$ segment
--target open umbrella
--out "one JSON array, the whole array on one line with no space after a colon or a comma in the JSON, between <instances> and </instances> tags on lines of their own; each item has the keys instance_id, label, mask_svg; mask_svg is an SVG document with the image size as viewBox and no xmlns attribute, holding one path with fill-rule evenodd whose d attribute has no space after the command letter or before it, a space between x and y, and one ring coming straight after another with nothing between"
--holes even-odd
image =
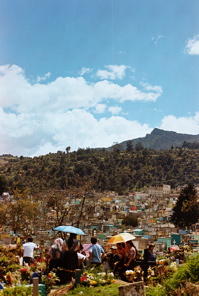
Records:
<instances>
[{"instance_id":1,"label":"open umbrella","mask_svg":"<svg viewBox=\"0 0 199 296\"><path fill-rule=\"evenodd\" d=\"M121 233L116 235L112 237L111 237L107 243L108 244L114 244L126 242L130 240L134 240L136 237L129 233Z\"/></svg>"},{"instance_id":2,"label":"open umbrella","mask_svg":"<svg viewBox=\"0 0 199 296\"><path fill-rule=\"evenodd\" d=\"M85 235L85 233L79 228L72 226L59 226L55 228L54 229L54 230L59 231L70 233L72 233L80 235Z\"/></svg>"}]
</instances>

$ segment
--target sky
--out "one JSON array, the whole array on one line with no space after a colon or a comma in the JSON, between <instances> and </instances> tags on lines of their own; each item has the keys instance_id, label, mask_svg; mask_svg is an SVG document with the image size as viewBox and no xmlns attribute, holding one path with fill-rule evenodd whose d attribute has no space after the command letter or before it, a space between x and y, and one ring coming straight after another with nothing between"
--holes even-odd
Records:
<instances>
[{"instance_id":1,"label":"sky","mask_svg":"<svg viewBox=\"0 0 199 296\"><path fill-rule=\"evenodd\" d=\"M0 154L11 154L17 156L38 156L65 150L69 146L72 151L82 148L108 147L116 143L141 137L152 132L154 128L194 135L199 133L199 0L50 0L0 0Z\"/></svg>"}]
</instances>

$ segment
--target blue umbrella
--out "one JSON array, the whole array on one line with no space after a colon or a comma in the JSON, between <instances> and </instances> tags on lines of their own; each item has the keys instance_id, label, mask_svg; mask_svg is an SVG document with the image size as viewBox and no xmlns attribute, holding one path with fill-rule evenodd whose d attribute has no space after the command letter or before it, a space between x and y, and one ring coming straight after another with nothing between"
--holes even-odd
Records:
<instances>
[{"instance_id":1,"label":"blue umbrella","mask_svg":"<svg viewBox=\"0 0 199 296\"><path fill-rule=\"evenodd\" d=\"M79 228L72 226L57 226L59 227L54 228L54 230L59 231L70 233L78 234L81 235L85 235L85 233Z\"/></svg>"}]
</instances>

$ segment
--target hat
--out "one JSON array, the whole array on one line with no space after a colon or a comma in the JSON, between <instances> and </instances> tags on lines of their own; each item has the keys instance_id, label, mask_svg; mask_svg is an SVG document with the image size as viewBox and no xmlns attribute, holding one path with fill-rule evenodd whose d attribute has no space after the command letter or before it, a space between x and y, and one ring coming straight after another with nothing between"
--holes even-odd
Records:
<instances>
[{"instance_id":1,"label":"hat","mask_svg":"<svg viewBox=\"0 0 199 296\"><path fill-rule=\"evenodd\" d=\"M118 248L115 246L113 246L109 249L113 249L116 250Z\"/></svg>"}]
</instances>

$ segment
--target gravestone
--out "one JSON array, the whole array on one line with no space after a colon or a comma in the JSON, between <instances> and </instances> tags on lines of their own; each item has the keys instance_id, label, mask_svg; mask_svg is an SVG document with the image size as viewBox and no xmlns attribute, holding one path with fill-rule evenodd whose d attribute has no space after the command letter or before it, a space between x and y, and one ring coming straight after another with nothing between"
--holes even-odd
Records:
<instances>
[{"instance_id":1,"label":"gravestone","mask_svg":"<svg viewBox=\"0 0 199 296\"><path fill-rule=\"evenodd\" d=\"M121 286L117 289L119 289L119 296L143 296L145 295L144 286L144 282L142 281L138 282L136 282L124 285L125 286Z\"/></svg>"}]
</instances>

